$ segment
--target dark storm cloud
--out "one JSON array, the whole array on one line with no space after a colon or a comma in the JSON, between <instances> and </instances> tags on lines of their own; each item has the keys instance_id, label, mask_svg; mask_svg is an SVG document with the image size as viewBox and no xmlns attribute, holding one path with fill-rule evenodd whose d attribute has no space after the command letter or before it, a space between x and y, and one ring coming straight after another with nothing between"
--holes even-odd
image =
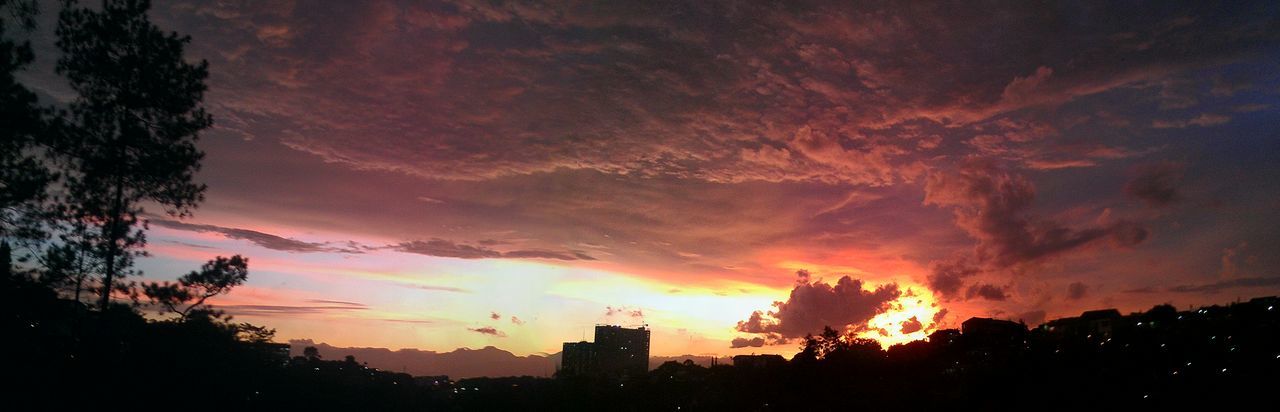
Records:
<instances>
[{"instance_id":1,"label":"dark storm cloud","mask_svg":"<svg viewBox=\"0 0 1280 412\"><path fill-rule=\"evenodd\" d=\"M1139 166L1136 171L1136 175L1125 185L1124 189L1127 194L1144 202L1151 207L1162 207L1170 205L1181 199L1181 195L1178 191L1178 185L1183 176L1185 168L1185 164L1174 162L1161 162Z\"/></svg>"},{"instance_id":2,"label":"dark storm cloud","mask_svg":"<svg viewBox=\"0 0 1280 412\"><path fill-rule=\"evenodd\" d=\"M774 309L765 314L760 311L753 312L747 320L738 322L736 329L740 332L762 334L777 334L784 338L796 338L821 331L825 327L841 328L863 326L874 316L889 309L892 301L898 298L902 293L896 284L886 284L871 290L863 290L863 281L844 276L833 285L821 281L811 282L806 271L800 271L798 279L787 300L774 302Z\"/></svg>"},{"instance_id":3,"label":"dark storm cloud","mask_svg":"<svg viewBox=\"0 0 1280 412\"><path fill-rule=\"evenodd\" d=\"M980 298L992 301L1002 301L1007 299L1008 295L1005 288L990 284L976 284L970 286L965 293L966 299Z\"/></svg>"},{"instance_id":4,"label":"dark storm cloud","mask_svg":"<svg viewBox=\"0 0 1280 412\"><path fill-rule=\"evenodd\" d=\"M1029 216L1036 194L1031 181L989 160L970 159L954 173L937 173L930 176L926 188L925 203L953 208L957 225L979 241L975 254L981 262L1002 268L1033 262L1096 243L1109 240L1122 246L1133 246L1146 239L1146 228L1131 222L1122 222L1082 229L1073 229L1051 220Z\"/></svg>"},{"instance_id":5,"label":"dark storm cloud","mask_svg":"<svg viewBox=\"0 0 1280 412\"><path fill-rule=\"evenodd\" d=\"M234 228L202 224L191 224L177 221L152 218L148 220L148 224L183 231L217 233L229 239L245 240L268 249L290 252L299 252L308 253L321 252L355 254L365 253L359 246L349 243L343 247L329 243L307 242L248 229Z\"/></svg>"},{"instance_id":6,"label":"dark storm cloud","mask_svg":"<svg viewBox=\"0 0 1280 412\"><path fill-rule=\"evenodd\" d=\"M279 134L293 148L362 169L392 170L429 177L470 180L566 169L589 169L612 173L677 176L715 181L812 179L875 185L908 180L920 172L919 152L939 147L938 136L921 132L921 123L966 124L1024 109L1057 105L1125 86L1153 84L1172 73L1227 63L1264 51L1276 40L1263 5L1172 7L1148 5L1138 14L1120 5L1094 4L1075 14L1052 4L1002 3L979 7L967 4L827 3L645 2L580 7L570 4L516 4L461 1L408 5L380 2L321 7L283 2L174 4L163 12L202 42L197 44L213 61L225 128L250 135ZM1187 17L1228 13L1250 17L1240 20ZM262 115L282 121L263 131Z\"/></svg>"},{"instance_id":7,"label":"dark storm cloud","mask_svg":"<svg viewBox=\"0 0 1280 412\"><path fill-rule=\"evenodd\" d=\"M1084 298L1089 290L1088 286L1080 282L1074 282L1068 285L1066 297L1069 300L1078 300Z\"/></svg>"},{"instance_id":8,"label":"dark storm cloud","mask_svg":"<svg viewBox=\"0 0 1280 412\"><path fill-rule=\"evenodd\" d=\"M742 338L741 337L732 339L731 344L731 348L759 347L763 347L766 343L765 339L761 337L751 338Z\"/></svg>"},{"instance_id":9,"label":"dark storm cloud","mask_svg":"<svg viewBox=\"0 0 1280 412\"><path fill-rule=\"evenodd\" d=\"M961 260L955 260L951 261L936 262L927 278L927 286L936 293L947 299L959 297L962 288L964 284L964 279L970 277L977 275L981 272L979 268L972 266Z\"/></svg>"},{"instance_id":10,"label":"dark storm cloud","mask_svg":"<svg viewBox=\"0 0 1280 412\"><path fill-rule=\"evenodd\" d=\"M961 256L934 263L927 280L930 287L945 299L960 299L965 278L1019 268L1096 245L1131 247L1143 242L1149 234L1143 225L1125 220L1076 229L1050 219L1038 217L1031 214L1036 194L1035 188L1029 179L992 160L975 158L966 160L955 172L936 172L928 177L925 189L925 204L949 207L953 210L956 225L977 241L972 257ZM964 299L982 298L987 300L1002 301L1010 297L1005 289L988 284L974 284L965 289Z\"/></svg>"},{"instance_id":11,"label":"dark storm cloud","mask_svg":"<svg viewBox=\"0 0 1280 412\"><path fill-rule=\"evenodd\" d=\"M948 207L954 212L956 225L976 241L972 258L962 256L934 263L928 278L929 286L944 298L957 298L966 278L991 271L995 273L1009 269L1017 269L1099 244L1111 244L1118 247L1130 247L1147 240L1147 226L1126 220L1097 224L1079 230L1050 219L1038 218L1032 214L1033 203L1036 198L1036 190L1031 181L994 160L970 157L953 173L938 172L930 175L925 186L924 204ZM966 289L964 299L983 298L992 301L1003 301L1010 295L991 284L975 284Z\"/></svg>"}]
</instances>

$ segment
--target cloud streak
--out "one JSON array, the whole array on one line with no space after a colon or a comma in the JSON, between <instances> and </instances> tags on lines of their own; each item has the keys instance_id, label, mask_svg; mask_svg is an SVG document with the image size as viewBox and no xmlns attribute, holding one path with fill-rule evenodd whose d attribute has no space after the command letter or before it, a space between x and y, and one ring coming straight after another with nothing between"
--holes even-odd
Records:
<instances>
[{"instance_id":1,"label":"cloud streak","mask_svg":"<svg viewBox=\"0 0 1280 412\"><path fill-rule=\"evenodd\" d=\"M288 252L303 253L314 253L323 252L330 253L359 254L365 252L358 246L349 242L344 246L336 246L332 243L307 242L253 230L202 224L193 224L170 220L152 218L148 220L148 224L175 230L203 233L217 233L229 239L244 240L264 248Z\"/></svg>"},{"instance_id":2,"label":"cloud streak","mask_svg":"<svg viewBox=\"0 0 1280 412\"><path fill-rule=\"evenodd\" d=\"M363 304L345 303L322 305L216 305L216 308L232 315L263 316L299 315L322 314L341 312L364 311L370 309Z\"/></svg>"},{"instance_id":3,"label":"cloud streak","mask_svg":"<svg viewBox=\"0 0 1280 412\"><path fill-rule=\"evenodd\" d=\"M472 328L468 328L470 331L485 335L496 337L506 337L507 335L503 332L493 327L487 326L486 327Z\"/></svg>"},{"instance_id":4,"label":"cloud streak","mask_svg":"<svg viewBox=\"0 0 1280 412\"><path fill-rule=\"evenodd\" d=\"M575 260L596 260L595 258L580 251L566 251L562 252L541 250L514 250L505 252L482 246L464 244L437 238L435 239L404 242L390 247L391 249L401 252L431 256L448 257L464 259L484 259L499 258L522 259Z\"/></svg>"}]
</instances>

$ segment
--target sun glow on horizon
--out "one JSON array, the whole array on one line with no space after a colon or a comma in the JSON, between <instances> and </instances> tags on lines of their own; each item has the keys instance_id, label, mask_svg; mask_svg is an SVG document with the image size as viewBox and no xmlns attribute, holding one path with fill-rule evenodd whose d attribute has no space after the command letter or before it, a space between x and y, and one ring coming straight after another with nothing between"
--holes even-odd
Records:
<instances>
[{"instance_id":1,"label":"sun glow on horizon","mask_svg":"<svg viewBox=\"0 0 1280 412\"><path fill-rule=\"evenodd\" d=\"M925 339L928 333L936 329L934 318L940 309L932 292L920 285L906 284L899 283L906 287L904 294L890 303L890 308L870 319L867 324L867 329L858 333L858 337L876 339L884 347ZM908 333L904 333L905 330L914 329L919 328Z\"/></svg>"}]
</instances>

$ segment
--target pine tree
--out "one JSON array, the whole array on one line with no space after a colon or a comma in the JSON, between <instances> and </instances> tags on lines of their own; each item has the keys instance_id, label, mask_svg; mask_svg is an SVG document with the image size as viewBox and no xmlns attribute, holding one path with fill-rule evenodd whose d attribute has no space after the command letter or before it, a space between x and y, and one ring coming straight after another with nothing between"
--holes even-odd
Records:
<instances>
[{"instance_id":1,"label":"pine tree","mask_svg":"<svg viewBox=\"0 0 1280 412\"><path fill-rule=\"evenodd\" d=\"M133 258L143 253L145 224L138 218L146 213L143 204L157 204L170 216L185 217L203 200L204 186L193 181L204 154L195 146L199 132L213 124L202 105L208 62L188 63L182 55L191 38L160 30L148 18L149 2L144 0L104 0L99 9L88 9L69 1L59 15L56 44L63 53L57 65L57 72L65 77L78 97L71 103L58 150L66 159L67 202L71 219L93 225L97 231L86 239L104 269L101 291L101 307L107 308L118 277L129 276Z\"/></svg>"}]
</instances>

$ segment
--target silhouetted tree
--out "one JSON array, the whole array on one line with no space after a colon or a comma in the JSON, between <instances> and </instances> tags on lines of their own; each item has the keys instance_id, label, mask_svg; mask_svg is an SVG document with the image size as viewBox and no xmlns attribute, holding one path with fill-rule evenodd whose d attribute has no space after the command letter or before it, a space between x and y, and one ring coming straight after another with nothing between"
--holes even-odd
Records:
<instances>
[{"instance_id":1,"label":"silhouetted tree","mask_svg":"<svg viewBox=\"0 0 1280 412\"><path fill-rule=\"evenodd\" d=\"M92 257L92 235L88 226L83 221L69 220L58 223L60 242L46 245L44 254L39 258L44 269L42 276L46 278L45 283L64 293L69 294L76 302L82 302L82 292L91 287L93 273L101 273L102 262Z\"/></svg>"},{"instance_id":2,"label":"silhouetted tree","mask_svg":"<svg viewBox=\"0 0 1280 412\"><path fill-rule=\"evenodd\" d=\"M17 81L16 73L32 62L35 57L28 43L11 40L7 35L15 29L10 19L17 20L19 26L29 29L34 27L35 6L33 2L0 0L0 243L8 244L12 240L40 239L44 237L42 203L47 197L46 189L57 176L42 159L44 144L42 137L47 126L48 110L39 105L35 94Z\"/></svg>"},{"instance_id":3,"label":"silhouetted tree","mask_svg":"<svg viewBox=\"0 0 1280 412\"><path fill-rule=\"evenodd\" d=\"M199 168L203 154L195 145L199 133L213 122L201 105L207 74L207 62L192 64L184 60L182 51L191 38L161 31L147 18L148 0L104 0L100 9L81 8L73 1L68 1L58 18L57 45L63 53L57 64L57 72L65 77L78 97L69 105L69 115L57 146L67 165L66 190L71 220L86 222L99 230L87 239L94 256L102 262L101 306L107 307L117 277L128 275L133 257L140 254L146 240L142 229L137 229L144 202L158 204L169 216L186 217L202 201L205 186L193 182L193 175Z\"/></svg>"},{"instance_id":4,"label":"silhouetted tree","mask_svg":"<svg viewBox=\"0 0 1280 412\"><path fill-rule=\"evenodd\" d=\"M11 248L7 242L0 242L0 282L5 282L9 281L12 275L12 267Z\"/></svg>"},{"instance_id":5,"label":"silhouetted tree","mask_svg":"<svg viewBox=\"0 0 1280 412\"><path fill-rule=\"evenodd\" d=\"M308 346L304 348L303 357L309 361L314 362L320 360L321 356L318 349L313 346Z\"/></svg>"},{"instance_id":6,"label":"silhouetted tree","mask_svg":"<svg viewBox=\"0 0 1280 412\"><path fill-rule=\"evenodd\" d=\"M180 320L187 320L194 312L218 318L222 313L212 310L206 303L207 299L219 295L229 293L233 288L242 284L248 279L248 259L236 255L229 258L219 256L203 265L199 271L193 271L179 278L177 282L150 283L143 285L143 293L155 304L159 305L168 311L178 315Z\"/></svg>"},{"instance_id":7,"label":"silhouetted tree","mask_svg":"<svg viewBox=\"0 0 1280 412\"><path fill-rule=\"evenodd\" d=\"M271 342L274 338L276 331L263 326L259 326L246 323L240 323L235 326L237 333L237 339L245 342L258 343L262 343Z\"/></svg>"},{"instance_id":8,"label":"silhouetted tree","mask_svg":"<svg viewBox=\"0 0 1280 412\"><path fill-rule=\"evenodd\" d=\"M816 336L810 334L805 337L801 351L797 356L811 360L823 359L838 349L841 344L841 334L829 326L824 326L823 332Z\"/></svg>"},{"instance_id":9,"label":"silhouetted tree","mask_svg":"<svg viewBox=\"0 0 1280 412\"><path fill-rule=\"evenodd\" d=\"M42 267L39 278L41 283L55 290L71 290L75 300L79 301L80 288L83 283L84 274L81 270L79 251L73 245L63 244L49 245L41 259Z\"/></svg>"}]
</instances>

